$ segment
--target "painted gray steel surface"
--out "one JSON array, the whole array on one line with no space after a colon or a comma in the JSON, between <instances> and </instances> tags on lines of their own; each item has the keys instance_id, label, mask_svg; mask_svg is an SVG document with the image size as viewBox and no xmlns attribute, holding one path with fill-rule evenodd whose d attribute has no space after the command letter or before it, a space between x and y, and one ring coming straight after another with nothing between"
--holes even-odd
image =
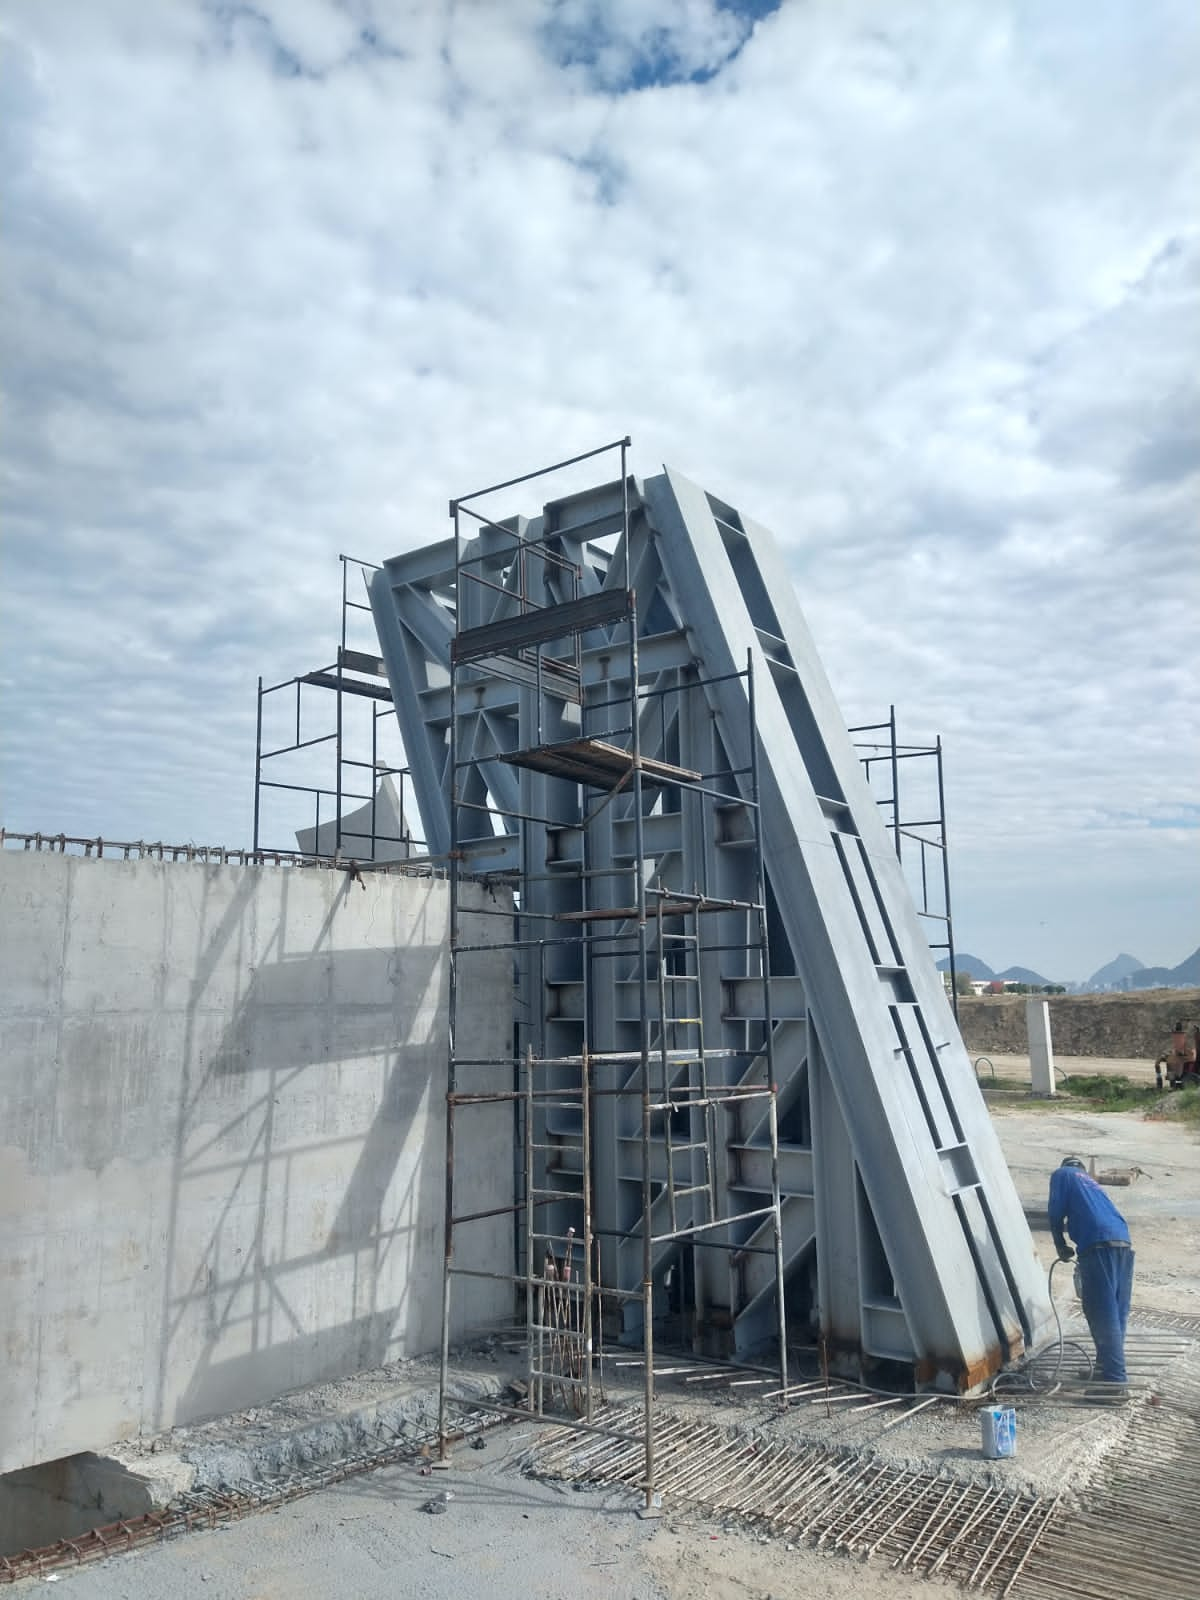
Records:
<instances>
[{"instance_id":1,"label":"painted gray steel surface","mask_svg":"<svg viewBox=\"0 0 1200 1600\"><path fill-rule=\"evenodd\" d=\"M637 596L641 693L705 680L704 689L641 703L642 753L703 773L750 768L751 728L744 665L753 660L764 854L772 904L771 991L791 1338L823 1338L832 1365L850 1371L892 1360L912 1367L918 1380L971 1387L998 1364L1044 1336L1050 1311L1028 1228L900 868L771 535L687 480L669 471L632 486L628 548L621 538L621 484L609 484L546 506L542 516L505 525L524 540L546 540L579 574L531 556L519 574L511 537L488 527L468 550L495 587L471 583L456 597L452 540L388 561L371 583L372 606L431 850L449 848L449 662L455 627L497 625L498 639L524 627L514 589L575 608L631 588ZM577 908L586 866L591 905L631 905L634 826L627 794L596 810L594 792L497 758L580 735L604 732L595 702L629 695L627 653L620 627L599 622L574 646L547 646L546 665L459 683L459 799L526 816L524 831L495 834L467 809L458 819L472 871L525 875L524 908L550 919ZM550 946L519 958L518 1043L543 1056L621 1049L636 1020L637 986L629 961L580 959L578 946ZM717 808L646 802L644 848L657 882L732 899L753 899L753 832L746 778ZM688 1256L687 1275L702 1332L747 1352L771 1334L773 1275L768 1224L743 1224L741 1256L701 1249ZM640 1164L633 1099L598 1099L594 1133L595 1210L608 1282L631 1287L640 1277ZM705 1045L742 1052L764 1032L763 1002L740 913L701 918ZM718 1165L722 1215L770 1200L765 1114L758 1105L731 1120ZM679 1243L661 1249L655 1274L680 1266ZM665 1148L659 1151L656 1208L665 1207ZM571 1136L548 1112L547 1141ZM570 1165L548 1156L546 1183Z\"/></svg>"}]
</instances>

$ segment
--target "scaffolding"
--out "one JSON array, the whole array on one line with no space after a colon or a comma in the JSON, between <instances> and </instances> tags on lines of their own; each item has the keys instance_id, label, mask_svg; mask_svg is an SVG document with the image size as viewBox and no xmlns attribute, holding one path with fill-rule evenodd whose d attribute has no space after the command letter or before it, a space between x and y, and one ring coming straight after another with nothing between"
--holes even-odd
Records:
<instances>
[{"instance_id":1,"label":"scaffolding","mask_svg":"<svg viewBox=\"0 0 1200 1600\"><path fill-rule=\"evenodd\" d=\"M682 702L714 687L697 667L664 676L640 660L637 596L631 587L591 583L577 543L546 527L534 538L521 520L494 522L476 506L486 495L588 459L578 457L450 502L454 528L449 667L449 772L450 954L445 1236L439 1425L443 1445L450 1434L448 1375L453 1286L459 1276L510 1280L524 1309L527 1389L522 1413L606 1431L595 1410L605 1392L604 1335L642 1351L641 1431L620 1434L642 1452L645 1505L655 1498L655 1337L664 1328L676 1344L700 1351L713 1321L697 1252L722 1252L733 1278L748 1255L768 1255L780 1386L787 1387L787 1345L768 921L755 737L746 767L690 765L678 748ZM514 1264L509 1273L459 1265L455 1245L462 1230L499 1213L458 1211L455 1183L456 1124L476 1106L512 1103L514 1172ZM475 958L499 947L511 949L518 978L517 1020L509 1054L483 1060L459 1047L459 997ZM652 835L662 820L715 838L731 808L747 821L748 892L736 896L705 880L681 884ZM765 1206L740 1203L725 1166L749 1107L766 1112L769 1198ZM721 1010L714 962L759 985L760 1005L734 1045L707 1037L706 1022ZM489 693L499 683L520 702L518 740L484 741ZM596 1119L631 1158L617 1205L595 1163ZM464 910L460 884L490 861L489 881L512 892L512 909ZM627 439L587 455L620 453L619 506L599 519L627 547L630 523ZM608 657L604 674L584 674L584 650L601 644ZM753 730L754 665L742 670ZM620 1267L630 1250L641 1257L635 1282ZM499 941L475 919L504 918ZM630 997L632 1008L600 1003L599 993Z\"/></svg>"},{"instance_id":2,"label":"scaffolding","mask_svg":"<svg viewBox=\"0 0 1200 1600\"><path fill-rule=\"evenodd\" d=\"M302 854L338 860L344 856L372 862L423 853L423 843L413 838L406 821L410 778L407 766L386 761L382 753L389 735L397 734L392 695L378 652L353 647L350 641L358 614L370 615L370 605L351 597L351 570L362 577L377 570L377 565L340 554L341 599L339 641L333 663L266 686L260 676L257 684L253 851L295 854L295 844L279 845L266 841L268 801L280 796L305 797L301 803L312 806L313 850ZM380 783L393 778L398 780L398 809L403 828L391 834L380 819ZM347 702L366 702L367 726L352 726ZM265 733L275 725L285 730L266 748ZM301 774L296 763L307 755L307 770ZM332 835L332 849L321 849L322 839ZM346 802L363 808L347 817ZM307 776L319 760L316 782ZM356 816L364 819L364 826L353 826ZM368 773L370 789L361 789ZM273 776L285 770L288 778Z\"/></svg>"},{"instance_id":3,"label":"scaffolding","mask_svg":"<svg viewBox=\"0 0 1200 1600\"><path fill-rule=\"evenodd\" d=\"M943 952L947 960L948 987L954 1014L958 1019L957 969L953 927L942 742L939 734L931 744L899 744L896 711L894 703L885 722L853 726L848 729L870 783L877 768L887 773L888 791L876 797L891 833L897 858L904 868L914 867L909 880L918 916L936 924L941 936L928 939L931 951ZM930 816L904 816L901 801L901 762L913 761L933 770L934 785L930 801L920 808L934 813ZM908 858L904 854L906 841L909 847ZM876 739L862 737L866 735L879 735Z\"/></svg>"}]
</instances>

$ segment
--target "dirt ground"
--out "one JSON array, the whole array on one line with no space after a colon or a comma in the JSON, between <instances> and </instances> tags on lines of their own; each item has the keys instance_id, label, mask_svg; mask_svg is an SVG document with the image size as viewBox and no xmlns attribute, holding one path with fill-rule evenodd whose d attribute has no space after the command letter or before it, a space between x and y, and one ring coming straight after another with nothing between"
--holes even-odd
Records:
<instances>
[{"instance_id":1,"label":"dirt ground","mask_svg":"<svg viewBox=\"0 0 1200 1600\"><path fill-rule=\"evenodd\" d=\"M1154 1087L1155 1080L1152 1062L1149 1058L1121 1058L1086 1056L1056 1056L1056 1077L1061 1084L1068 1084L1071 1076L1125 1076L1132 1086ZM971 1052L979 1081L986 1087L993 1071L998 1080L1015 1080L1028 1084L1030 1080L1030 1064L1028 1055L996 1052Z\"/></svg>"},{"instance_id":2,"label":"dirt ground","mask_svg":"<svg viewBox=\"0 0 1200 1600\"><path fill-rule=\"evenodd\" d=\"M1107 1190L1129 1224L1136 1255L1133 1307L1196 1314L1200 1309L1200 1257L1196 1248L1200 1230L1200 1139L1187 1126L1165 1121L1148 1121L1134 1112L1105 1113L993 1107L994 1120L1040 1254L1047 1266L1055 1258L1044 1211L1050 1174L1067 1153L1095 1159L1098 1171L1139 1166L1143 1172L1132 1185Z\"/></svg>"},{"instance_id":3,"label":"dirt ground","mask_svg":"<svg viewBox=\"0 0 1200 1600\"><path fill-rule=\"evenodd\" d=\"M1166 1044L1175 1021L1183 1018L1191 1025L1200 1017L1200 989L1138 991L1110 994L1053 996L1047 1001L1056 1053L1063 1055L1141 1056L1148 1064ZM1006 995L959 999L959 1023L970 1054L1027 1050L1026 996Z\"/></svg>"}]
</instances>

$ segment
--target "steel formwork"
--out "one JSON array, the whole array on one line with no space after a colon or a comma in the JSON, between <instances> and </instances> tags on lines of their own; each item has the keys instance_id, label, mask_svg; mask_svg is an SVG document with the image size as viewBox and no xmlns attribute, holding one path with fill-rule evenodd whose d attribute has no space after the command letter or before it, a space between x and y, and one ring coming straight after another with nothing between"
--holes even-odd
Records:
<instances>
[{"instance_id":1,"label":"steel formwork","mask_svg":"<svg viewBox=\"0 0 1200 1600\"><path fill-rule=\"evenodd\" d=\"M618 1081L592 1078L590 1228L609 1305L622 1308L620 1337L639 1339L645 1282L676 1318L674 1331L708 1353L749 1354L778 1336L777 1275L782 1274L793 1341L818 1344L831 1371L906 1374L920 1386L969 1390L1046 1334L1051 1313L1032 1241L898 860L771 535L744 515L670 470L640 483L626 474L545 505L540 516L494 521L456 500L456 529L469 511L476 532L395 557L372 576L370 598L430 850L516 891L516 1021L511 1072L528 1057L576 1093L582 1057ZM629 1120L634 1072L619 1080L618 1058L643 1069L644 1101L656 1048L671 1070L676 1016L690 1018L684 1050L716 1074L721 1095L766 1085L777 1091L723 1112L712 1135L676 1114ZM532 1184L552 1235L582 1227L577 1120L557 1111L531 1123ZM681 1189L709 1190L722 1226L695 1233L679 1211ZM672 1142L689 1147L690 1183L674 1182ZM777 1193L782 1241L772 1239Z\"/></svg>"},{"instance_id":2,"label":"steel formwork","mask_svg":"<svg viewBox=\"0 0 1200 1600\"><path fill-rule=\"evenodd\" d=\"M483 517L475 495L454 502L446 740L451 910L442 1423L445 1432L450 1300L457 1277L480 1274L457 1264L456 1236L481 1218L455 1206L459 1124L478 1105L512 1101L521 1156L512 1205L519 1259L508 1274L524 1290L530 1411L561 1401L590 1425L605 1375L595 1367L608 1307L612 1335L642 1346L644 1388L640 1430L644 1494L655 1493L654 1341L665 1325L697 1342L712 1321L712 1282L725 1309L751 1233L769 1227L773 1334L782 1385L787 1377L772 1032L766 1020L740 1024L718 1044L705 1034L720 1005L704 996L715 947L770 1001L766 903L754 747L745 771L726 771L670 738L651 738L680 723L689 699L705 710L706 677L692 669L676 681L642 665L637 598L628 586L599 587L573 550ZM675 818L711 832L717 808L734 802L749 815L752 858L734 892L715 892L705 867L686 885L646 843L656 818ZM520 979L512 1052L499 1059L478 1059L458 1033L458 998L477 953L493 957L497 944L511 945ZM728 1185L722 1157L751 1108L766 1119L770 1193L764 1204ZM460 875L478 875L483 858L489 878L512 889L514 910L496 907L503 929L479 927L489 912L462 911ZM614 671L588 683L583 668L585 642L601 638L615 655ZM616 984L635 999L625 1014L596 1000L595 989ZM718 1276L683 1269L708 1249L725 1264ZM548 844L571 831L574 849L554 857ZM628 489L621 492L620 537L628 536ZM485 703L512 694L503 722ZM616 1141L620 1166L596 1167ZM618 821L629 836L619 853L612 844ZM752 663L740 672L753 704Z\"/></svg>"}]
</instances>

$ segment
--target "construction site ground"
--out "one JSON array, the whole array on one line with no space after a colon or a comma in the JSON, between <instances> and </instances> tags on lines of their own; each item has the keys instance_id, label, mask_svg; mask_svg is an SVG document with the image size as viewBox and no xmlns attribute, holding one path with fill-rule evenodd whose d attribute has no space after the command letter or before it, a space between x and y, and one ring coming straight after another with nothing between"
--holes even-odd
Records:
<instances>
[{"instance_id":1,"label":"construction site ground","mask_svg":"<svg viewBox=\"0 0 1200 1600\"><path fill-rule=\"evenodd\" d=\"M84 1600L146 1600L171 1592L246 1600L482 1594L499 1597L620 1595L655 1600L759 1600L814 1593L885 1600L980 1591L914 1574L877 1555L868 1563L780 1531L666 1496L661 1517L641 1520L636 1492L623 1484L572 1481L571 1472L529 1476L529 1454L547 1437L544 1429L516 1420L487 1432L483 1449L459 1444L445 1473L413 1460L386 1467L234 1522L77 1570L64 1567L53 1575ZM1192 1428L1200 1394L1200 1349L1167 1329L1172 1314L1196 1316L1200 1300L1195 1241L1200 1218L1200 1141L1189 1126L1128 1113L1096 1113L1014 1100L994 1109L997 1126L1044 1265L1053 1259L1044 1208L1049 1174L1067 1152L1095 1158L1098 1171L1141 1169L1130 1184L1109 1190L1130 1222L1137 1253L1134 1307L1144 1320L1133 1342L1139 1367L1132 1406L1108 1411L1075 1402L1018 1398L1018 1456L1009 1463L982 1459L976 1411L940 1402L910 1416L893 1407L825 1406L819 1393L781 1414L760 1385L742 1389L663 1380L660 1411L685 1427L712 1428L777 1449L821 1444L877 1460L881 1470L929 1470L969 1494L1018 1492L1048 1506L1055 1495L1085 1510L1136 1452L1138 1430L1168 1382L1175 1414ZM209 1445L239 1448L239 1435L253 1433L269 1455L272 1428L295 1427L300 1396L273 1416L273 1408L204 1429ZM483 1393L518 1370L518 1357L501 1338L484 1351L462 1352L463 1392ZM345 1408L347 1392L382 1397L388 1387L428 1390L435 1369L415 1362L402 1381L367 1375L330 1387L310 1411ZM1067 1268L1056 1272L1055 1291L1069 1334L1085 1342ZM1128 1559L1136 1566L1154 1530L1122 1529ZM636 1393L637 1369L621 1367L609 1398L618 1401ZM1034 1575L1034 1561L1012 1595L1057 1593ZM1036 1560L1045 1565L1060 1547L1047 1540ZM1156 1496L1147 1484L1145 1515L1155 1515ZM155 1440L156 1454L180 1443Z\"/></svg>"}]
</instances>

